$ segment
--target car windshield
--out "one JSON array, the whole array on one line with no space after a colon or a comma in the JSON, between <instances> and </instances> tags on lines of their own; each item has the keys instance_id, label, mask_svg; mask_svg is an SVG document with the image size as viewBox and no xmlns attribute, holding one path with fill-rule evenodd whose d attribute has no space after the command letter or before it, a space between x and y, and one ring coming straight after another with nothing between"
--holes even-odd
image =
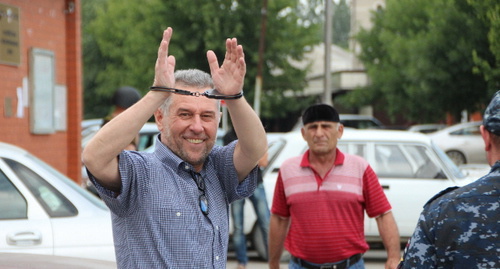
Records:
<instances>
[{"instance_id":1,"label":"car windshield","mask_svg":"<svg viewBox=\"0 0 500 269\"><path fill-rule=\"evenodd\" d=\"M59 179L60 179L60 181L64 183L79 193L83 196L88 200L98 207L104 210L108 210L108 209L104 203L104 202L97 198L96 196L85 190L79 186L73 181L52 167L31 154L26 154L27 157L35 162L41 166Z\"/></svg>"},{"instance_id":2,"label":"car windshield","mask_svg":"<svg viewBox=\"0 0 500 269\"><path fill-rule=\"evenodd\" d=\"M456 165L448 156L445 152L438 147L434 142L430 142L433 149L439 157L443 162L443 163L449 170L453 175L456 179L461 179L466 177Z\"/></svg>"},{"instance_id":3,"label":"car windshield","mask_svg":"<svg viewBox=\"0 0 500 269\"><path fill-rule=\"evenodd\" d=\"M281 151L285 147L286 143L287 142L283 139L277 139L269 143L268 148L268 165L264 168L263 173L264 175L267 171L271 166L271 165L275 160L278 156Z\"/></svg>"}]
</instances>

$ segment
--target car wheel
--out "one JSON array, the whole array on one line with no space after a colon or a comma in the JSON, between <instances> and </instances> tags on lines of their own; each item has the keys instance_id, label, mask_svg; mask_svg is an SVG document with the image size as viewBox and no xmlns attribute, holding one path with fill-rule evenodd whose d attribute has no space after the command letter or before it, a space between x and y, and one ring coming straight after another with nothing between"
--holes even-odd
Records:
<instances>
[{"instance_id":1,"label":"car wheel","mask_svg":"<svg viewBox=\"0 0 500 269\"><path fill-rule=\"evenodd\" d=\"M466 160L464 154L458 151L448 151L446 153L451 160L458 166L464 164L466 164Z\"/></svg>"},{"instance_id":2,"label":"car wheel","mask_svg":"<svg viewBox=\"0 0 500 269\"><path fill-rule=\"evenodd\" d=\"M253 246L257 253L259 257L260 258L267 261L267 249L264 242L262 234L262 230L256 225L253 230L252 233L252 238ZM284 251L281 257L280 262L289 262L289 261L291 257L289 252L285 250Z\"/></svg>"}]
</instances>

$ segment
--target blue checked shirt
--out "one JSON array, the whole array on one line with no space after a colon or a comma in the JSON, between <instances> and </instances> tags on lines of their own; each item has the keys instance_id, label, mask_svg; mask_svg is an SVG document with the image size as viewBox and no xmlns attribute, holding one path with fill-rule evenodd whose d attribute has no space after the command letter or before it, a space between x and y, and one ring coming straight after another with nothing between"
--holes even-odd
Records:
<instances>
[{"instance_id":1,"label":"blue checked shirt","mask_svg":"<svg viewBox=\"0 0 500 269\"><path fill-rule=\"evenodd\" d=\"M99 193L111 211L116 255L118 268L182 268L226 268L229 231L229 203L251 195L256 187L257 177L257 169L253 170L240 185L233 162L234 143L224 147L215 146L209 155L201 172L206 186L206 194L210 211L206 217L201 211L198 202L200 191L189 172L193 167L172 153L157 137L155 152L151 153L124 151L119 155L119 169L123 186L119 195L100 186L89 172L89 174Z\"/></svg>"}]
</instances>

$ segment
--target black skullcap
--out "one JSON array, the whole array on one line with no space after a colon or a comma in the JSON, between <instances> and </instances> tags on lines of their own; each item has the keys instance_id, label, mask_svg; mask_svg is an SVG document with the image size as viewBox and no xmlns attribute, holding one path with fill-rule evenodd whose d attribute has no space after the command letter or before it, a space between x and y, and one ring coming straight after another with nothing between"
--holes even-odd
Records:
<instances>
[{"instance_id":1,"label":"black skullcap","mask_svg":"<svg viewBox=\"0 0 500 269\"><path fill-rule=\"evenodd\" d=\"M304 126L305 125L312 122L319 121L324 121L339 122L339 115L337 111L332 106L325 104L316 104L307 108L304 112L302 116L302 121Z\"/></svg>"},{"instance_id":2,"label":"black skullcap","mask_svg":"<svg viewBox=\"0 0 500 269\"><path fill-rule=\"evenodd\" d=\"M140 100L141 96L139 92L136 88L128 86L124 86L117 89L113 95L112 100L113 105L123 108L127 108L131 106L139 100Z\"/></svg>"},{"instance_id":3,"label":"black skullcap","mask_svg":"<svg viewBox=\"0 0 500 269\"><path fill-rule=\"evenodd\" d=\"M483 124L488 131L495 134L495 135L500 136L500 91L497 91L486 109L484 113L483 120Z\"/></svg>"}]
</instances>

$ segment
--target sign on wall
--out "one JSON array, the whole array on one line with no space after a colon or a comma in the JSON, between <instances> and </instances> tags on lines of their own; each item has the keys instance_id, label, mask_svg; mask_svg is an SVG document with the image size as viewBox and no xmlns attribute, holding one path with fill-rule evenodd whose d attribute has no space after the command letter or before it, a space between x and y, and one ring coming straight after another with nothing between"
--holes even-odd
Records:
<instances>
[{"instance_id":1,"label":"sign on wall","mask_svg":"<svg viewBox=\"0 0 500 269\"><path fill-rule=\"evenodd\" d=\"M55 110L54 106L55 96L55 63L54 52L52 51L36 48L32 48L30 51L30 89L31 93L30 104L30 122L31 132L35 134L50 134L55 132Z\"/></svg>"},{"instance_id":2,"label":"sign on wall","mask_svg":"<svg viewBox=\"0 0 500 269\"><path fill-rule=\"evenodd\" d=\"M19 9L20 8L0 3L0 64L20 65L21 60L20 55L20 16Z\"/></svg>"}]
</instances>

